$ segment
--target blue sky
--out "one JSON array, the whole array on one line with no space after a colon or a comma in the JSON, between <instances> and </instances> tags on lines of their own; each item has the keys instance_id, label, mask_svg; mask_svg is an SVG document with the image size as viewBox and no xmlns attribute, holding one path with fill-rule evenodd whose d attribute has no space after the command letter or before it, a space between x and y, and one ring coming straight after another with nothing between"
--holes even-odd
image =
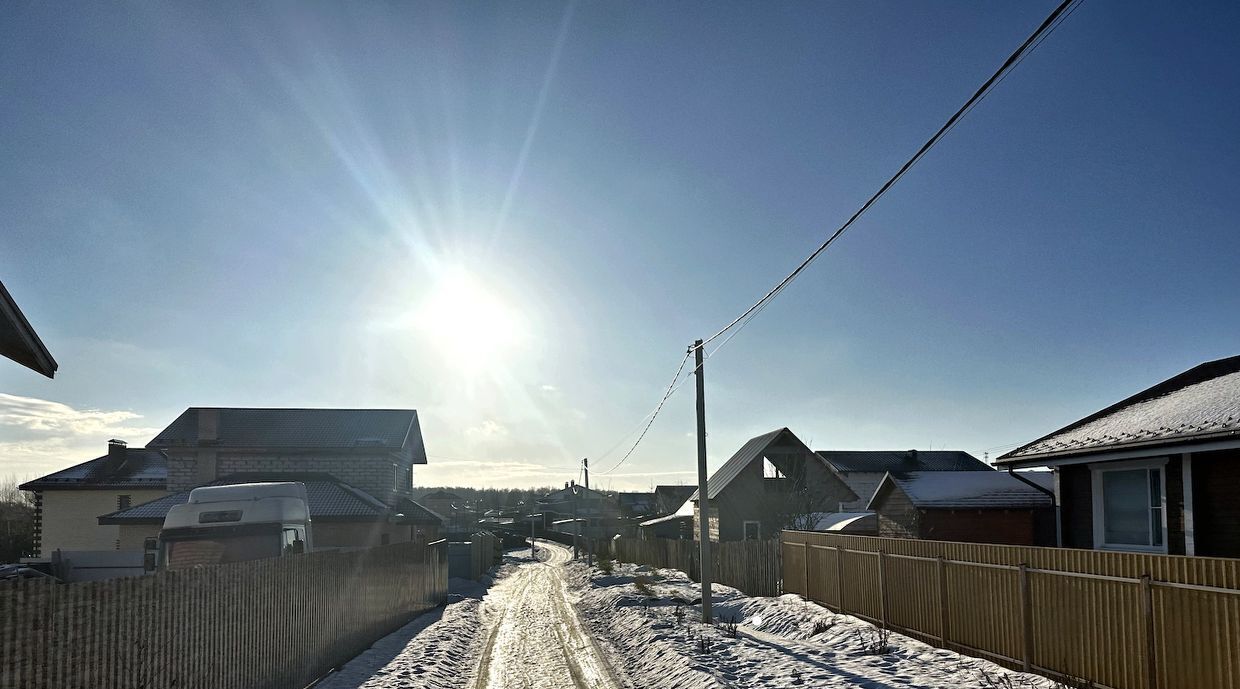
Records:
<instances>
[{"instance_id":1,"label":"blue sky","mask_svg":"<svg viewBox=\"0 0 1240 689\"><path fill-rule=\"evenodd\" d=\"M528 485L564 482L588 455L602 484L621 489L694 480L693 387L677 394L626 465L603 477L625 447L603 457L653 406L690 340L713 333L793 267L908 157L1043 18L1056 3L586 3L229 3L113 6L6 3L0 13L0 275L62 366L53 382L11 364L0 369L0 472L29 477L97 455L111 436L143 443L187 405L416 407L432 461L415 479L420 484ZM961 448L979 455L1032 439L1201 361L1238 353L1240 164L1240 7L1089 0L835 246L710 362L707 371L709 451L715 467L749 436L786 425L817 448Z\"/></svg>"}]
</instances>

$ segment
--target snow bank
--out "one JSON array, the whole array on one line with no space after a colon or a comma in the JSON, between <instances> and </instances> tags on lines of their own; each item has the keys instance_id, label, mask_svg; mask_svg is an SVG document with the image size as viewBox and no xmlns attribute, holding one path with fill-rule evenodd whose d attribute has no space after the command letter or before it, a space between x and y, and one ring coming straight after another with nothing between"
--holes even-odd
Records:
<instances>
[{"instance_id":1,"label":"snow bank","mask_svg":"<svg viewBox=\"0 0 1240 689\"><path fill-rule=\"evenodd\" d=\"M767 598L750 597L726 586L714 586L712 599L716 620L737 622L735 638L725 624L707 625L700 623L700 608L692 604L700 599L700 588L681 572L618 564L610 576L576 563L568 565L582 619L633 686L666 689L706 689L728 687L818 687L860 689L1049 689L1057 685L1042 677L1009 671L989 662L931 646L892 632L886 639L887 651L879 652L885 636L871 624L851 616L837 614L795 595ZM639 576L650 596L638 591Z\"/></svg>"}]
</instances>

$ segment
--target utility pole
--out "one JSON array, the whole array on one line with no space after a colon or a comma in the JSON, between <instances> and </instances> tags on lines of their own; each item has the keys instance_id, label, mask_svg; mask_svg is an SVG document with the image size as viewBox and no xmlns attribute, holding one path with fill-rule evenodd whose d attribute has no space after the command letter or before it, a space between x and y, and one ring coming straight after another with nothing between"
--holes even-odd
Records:
<instances>
[{"instance_id":1,"label":"utility pole","mask_svg":"<svg viewBox=\"0 0 1240 689\"><path fill-rule=\"evenodd\" d=\"M709 505L707 463L703 365L703 342L699 338L694 344L696 384L697 452L699 524L701 597L702 621L710 624L713 618L711 608L711 590L712 566L709 526Z\"/></svg>"},{"instance_id":2,"label":"utility pole","mask_svg":"<svg viewBox=\"0 0 1240 689\"><path fill-rule=\"evenodd\" d=\"M587 500L589 497L589 477L588 458L583 458L584 482ZM592 554L592 544L590 536L586 535L586 539L587 565L591 567L593 563ZM587 525L589 517L587 513Z\"/></svg>"},{"instance_id":3,"label":"utility pole","mask_svg":"<svg viewBox=\"0 0 1240 689\"><path fill-rule=\"evenodd\" d=\"M531 535L531 559L536 559L536 545L535 524L535 520L534 515L530 515Z\"/></svg>"},{"instance_id":4,"label":"utility pole","mask_svg":"<svg viewBox=\"0 0 1240 689\"><path fill-rule=\"evenodd\" d=\"M579 516L579 512L578 508L579 498L578 489L574 481L570 483L573 496L573 559L575 560L579 557L578 538L580 527L578 520Z\"/></svg>"}]
</instances>

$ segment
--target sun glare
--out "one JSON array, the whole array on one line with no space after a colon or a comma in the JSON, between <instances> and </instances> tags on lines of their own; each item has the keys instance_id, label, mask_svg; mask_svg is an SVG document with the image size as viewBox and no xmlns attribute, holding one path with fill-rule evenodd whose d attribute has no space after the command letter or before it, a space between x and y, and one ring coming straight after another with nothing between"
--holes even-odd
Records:
<instances>
[{"instance_id":1,"label":"sun glare","mask_svg":"<svg viewBox=\"0 0 1240 689\"><path fill-rule=\"evenodd\" d=\"M455 366L465 369L477 370L503 363L525 336L525 321L520 312L502 299L476 278L465 271L455 270L442 275L437 281L419 313L420 325L448 361Z\"/></svg>"}]
</instances>

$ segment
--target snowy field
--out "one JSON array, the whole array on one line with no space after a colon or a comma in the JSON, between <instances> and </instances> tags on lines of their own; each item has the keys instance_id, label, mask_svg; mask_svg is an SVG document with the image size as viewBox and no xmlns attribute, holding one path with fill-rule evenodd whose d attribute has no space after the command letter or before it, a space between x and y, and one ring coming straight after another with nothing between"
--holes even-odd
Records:
<instances>
[{"instance_id":1,"label":"snowy field","mask_svg":"<svg viewBox=\"0 0 1240 689\"><path fill-rule=\"evenodd\" d=\"M725 625L705 625L700 622L700 611L687 604L700 599L700 588L681 572L624 564L608 575L572 562L568 579L576 590L578 611L583 621L613 658L612 665L635 688L675 689L809 687L868 689L1049 689L1062 686L1040 676L1013 672L989 662L934 647L894 633L885 638L874 626L855 617L837 614L792 594L770 599L749 597L732 588L715 585L712 598L717 619L737 621L735 637Z\"/></svg>"}]
</instances>

